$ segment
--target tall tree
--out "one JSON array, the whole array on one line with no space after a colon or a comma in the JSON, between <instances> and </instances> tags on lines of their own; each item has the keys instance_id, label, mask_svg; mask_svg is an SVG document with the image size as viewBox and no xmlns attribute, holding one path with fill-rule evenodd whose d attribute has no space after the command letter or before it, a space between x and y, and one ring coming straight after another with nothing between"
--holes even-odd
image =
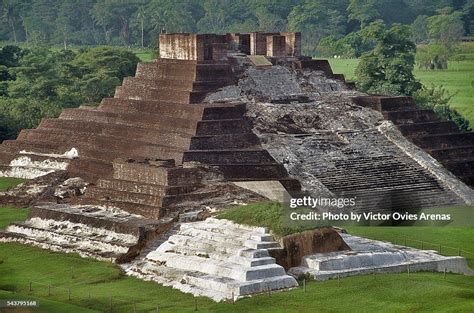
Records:
<instances>
[{"instance_id":1,"label":"tall tree","mask_svg":"<svg viewBox=\"0 0 474 313\"><path fill-rule=\"evenodd\" d=\"M298 31L302 32L303 38L303 50L307 53L314 53L317 45L322 38L328 36L340 37L345 34L346 20L341 11L344 11L348 1L342 0L329 1L317 0L318 1L307 0L301 5L295 6L288 16L288 29L291 31Z\"/></svg>"},{"instance_id":2,"label":"tall tree","mask_svg":"<svg viewBox=\"0 0 474 313\"><path fill-rule=\"evenodd\" d=\"M123 43L129 45L131 42L130 21L140 2L136 0L127 1L115 0L101 0L95 4L91 11L95 22L103 28L106 43L111 43L111 36L113 32L117 32Z\"/></svg>"},{"instance_id":3,"label":"tall tree","mask_svg":"<svg viewBox=\"0 0 474 313\"><path fill-rule=\"evenodd\" d=\"M351 0L349 6L346 8L349 13L349 20L355 20L359 22L362 28L366 26L371 22L375 21L376 19L380 17L380 13L377 7L377 0Z\"/></svg>"},{"instance_id":4,"label":"tall tree","mask_svg":"<svg viewBox=\"0 0 474 313\"><path fill-rule=\"evenodd\" d=\"M140 22L141 43L141 45L142 49L144 46L144 24L145 20L147 17L147 12L145 6L140 6L138 10L137 11L137 17Z\"/></svg>"},{"instance_id":5,"label":"tall tree","mask_svg":"<svg viewBox=\"0 0 474 313\"><path fill-rule=\"evenodd\" d=\"M432 16L427 19L428 23L428 32L431 38L434 38L438 43L443 45L447 48L450 49L458 42L460 38L464 33L464 25L462 19L462 12L456 11L452 12L452 8L448 7L438 10L439 15Z\"/></svg>"},{"instance_id":6,"label":"tall tree","mask_svg":"<svg viewBox=\"0 0 474 313\"><path fill-rule=\"evenodd\" d=\"M410 31L409 26L396 24L388 30L380 20L372 23L360 31L367 41L371 40L375 43L375 47L370 51L363 54L355 72L356 76L356 83L361 90L374 94L383 94L410 95L421 88L421 84L416 80L413 74L416 46L410 39Z\"/></svg>"}]
</instances>

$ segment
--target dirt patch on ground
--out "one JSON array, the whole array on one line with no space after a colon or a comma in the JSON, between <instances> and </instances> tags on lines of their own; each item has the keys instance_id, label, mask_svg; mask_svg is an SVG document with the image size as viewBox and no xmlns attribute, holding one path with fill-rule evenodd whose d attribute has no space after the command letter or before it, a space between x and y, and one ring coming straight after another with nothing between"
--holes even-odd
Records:
<instances>
[{"instance_id":1,"label":"dirt patch on ground","mask_svg":"<svg viewBox=\"0 0 474 313\"><path fill-rule=\"evenodd\" d=\"M323 228L312 230L286 236L280 239L280 243L284 248L281 250L269 250L272 257L276 258L276 262L287 270L292 267L300 266L303 255L304 256L316 253L325 253L346 250L350 250L350 248L344 241L337 231L331 228Z\"/></svg>"}]
</instances>

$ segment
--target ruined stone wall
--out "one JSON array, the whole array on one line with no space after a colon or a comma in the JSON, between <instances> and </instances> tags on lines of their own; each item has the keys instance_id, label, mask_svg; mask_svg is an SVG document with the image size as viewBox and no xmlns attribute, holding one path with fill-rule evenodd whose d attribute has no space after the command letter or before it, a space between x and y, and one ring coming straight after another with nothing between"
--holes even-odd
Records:
<instances>
[{"instance_id":1,"label":"ruined stone wall","mask_svg":"<svg viewBox=\"0 0 474 313\"><path fill-rule=\"evenodd\" d=\"M253 55L280 56L301 56L301 34L296 32L266 33L254 32L250 34L250 54Z\"/></svg>"},{"instance_id":2,"label":"ruined stone wall","mask_svg":"<svg viewBox=\"0 0 474 313\"><path fill-rule=\"evenodd\" d=\"M208 60L218 60L224 58L228 50L228 44L226 35L206 34L190 34L184 33L182 34L168 34L160 35L160 57L163 58L187 60L203 61Z\"/></svg>"},{"instance_id":3,"label":"ruined stone wall","mask_svg":"<svg viewBox=\"0 0 474 313\"><path fill-rule=\"evenodd\" d=\"M301 56L301 33L297 32L284 32L280 33L280 35L285 37L286 51L286 55L289 56Z\"/></svg>"},{"instance_id":4,"label":"ruined stone wall","mask_svg":"<svg viewBox=\"0 0 474 313\"><path fill-rule=\"evenodd\" d=\"M161 58L177 59L186 60L198 60L197 35L195 34L182 33L184 34L164 34L160 35L159 43L160 43L159 53Z\"/></svg>"},{"instance_id":5,"label":"ruined stone wall","mask_svg":"<svg viewBox=\"0 0 474 313\"><path fill-rule=\"evenodd\" d=\"M228 33L227 36L227 40L229 43L229 47L234 50L238 50L246 54L250 54L250 34L232 33Z\"/></svg>"},{"instance_id":6,"label":"ruined stone wall","mask_svg":"<svg viewBox=\"0 0 474 313\"><path fill-rule=\"evenodd\" d=\"M286 56L287 54L287 49L285 36L275 35L270 35L272 36L267 36L266 40L267 44L267 56L273 57L277 57Z\"/></svg>"}]
</instances>

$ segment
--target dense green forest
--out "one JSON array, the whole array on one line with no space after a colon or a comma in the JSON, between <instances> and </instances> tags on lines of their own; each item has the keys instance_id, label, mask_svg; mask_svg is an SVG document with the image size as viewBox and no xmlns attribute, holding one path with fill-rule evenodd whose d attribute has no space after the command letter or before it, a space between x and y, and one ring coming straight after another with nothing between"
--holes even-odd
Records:
<instances>
[{"instance_id":1,"label":"dense green forest","mask_svg":"<svg viewBox=\"0 0 474 313\"><path fill-rule=\"evenodd\" d=\"M410 25L416 30L413 38L415 43L426 42L435 39L441 41L452 41L463 35L474 33L474 0L274 0L74 0L2 0L0 20L0 40L14 43L23 42L29 45L51 44L67 46L74 45L105 45L143 46L152 47L156 45L158 33L165 32L246 32L258 30L271 31L301 31L303 35L304 52L314 54L321 50L325 53L331 45L345 46L349 44L356 51L360 44L356 35L346 36L355 33L360 29L376 20L382 20L388 27L395 23ZM448 26L450 31L440 33L439 29ZM357 57L360 51L352 53ZM318 48L320 42L325 43Z\"/></svg>"},{"instance_id":2,"label":"dense green forest","mask_svg":"<svg viewBox=\"0 0 474 313\"><path fill-rule=\"evenodd\" d=\"M75 51L69 50L58 50L41 48L27 49L11 45L0 48L0 140L15 138L21 129L30 128L35 128L43 117L55 117L65 108L77 107L81 105L97 105L103 97L112 97L116 86L121 84L124 77L134 75L139 59L131 52L109 47L97 47Z\"/></svg>"}]
</instances>

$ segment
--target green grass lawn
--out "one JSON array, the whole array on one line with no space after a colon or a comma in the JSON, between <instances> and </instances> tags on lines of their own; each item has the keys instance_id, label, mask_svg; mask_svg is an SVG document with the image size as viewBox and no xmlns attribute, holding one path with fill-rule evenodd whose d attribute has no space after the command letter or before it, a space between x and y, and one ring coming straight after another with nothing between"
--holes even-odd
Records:
<instances>
[{"instance_id":1,"label":"green grass lawn","mask_svg":"<svg viewBox=\"0 0 474 313\"><path fill-rule=\"evenodd\" d=\"M153 52L149 50L134 50L135 55L143 62L147 62L152 61L152 60L157 58L157 52Z\"/></svg>"},{"instance_id":2,"label":"green grass lawn","mask_svg":"<svg viewBox=\"0 0 474 313\"><path fill-rule=\"evenodd\" d=\"M336 280L321 282L308 282L306 294L302 287L290 291L265 294L239 300L235 303L216 303L204 297L195 298L191 295L152 282L148 282L125 275L117 265L85 258L75 254L65 254L13 243L0 243L0 299L34 299L39 301L40 307L33 309L28 309L21 312L109 312L111 303L113 312L153 312L159 307L159 312L194 312L196 303L199 312L468 312L474 310L474 278L449 273L445 278L441 273L379 274L375 278L371 275L342 278L339 287ZM348 230L354 234L377 239L396 240L405 236L437 242L452 246L464 246L472 249L473 229L418 227L353 227ZM234 208L222 216L240 218L241 222L264 224L273 228L272 224L279 219L275 213L278 206L272 203L242 207L240 214ZM8 223L26 218L26 209L3 208L0 211L0 228L5 227ZM257 217L253 219L249 212L253 212ZM48 286L52 287L48 296ZM31 282L32 290L28 290Z\"/></svg>"},{"instance_id":3,"label":"green grass lawn","mask_svg":"<svg viewBox=\"0 0 474 313\"><path fill-rule=\"evenodd\" d=\"M27 180L19 178L1 177L0 180L0 191L4 191L8 189L26 181Z\"/></svg>"},{"instance_id":4,"label":"green grass lawn","mask_svg":"<svg viewBox=\"0 0 474 313\"><path fill-rule=\"evenodd\" d=\"M3 207L0 206L0 230L5 228L9 224L12 222L21 221L25 220L28 214L28 209L24 208L19 208L11 207L7 206ZM26 181L25 179L14 178L6 177L0 177L0 191L4 191L8 189Z\"/></svg>"},{"instance_id":5,"label":"green grass lawn","mask_svg":"<svg viewBox=\"0 0 474 313\"><path fill-rule=\"evenodd\" d=\"M455 94L450 103L452 107L456 109L465 117L469 120L471 125L474 125L474 105L473 101L474 95L474 60L468 60L457 62L449 62L448 70L438 70L434 71L415 68L414 74L416 78L420 80L425 85L429 87L431 84L442 85L451 92ZM329 59L332 68L335 73L340 73L345 75L347 80L355 80L354 72L359 60L357 59Z\"/></svg>"},{"instance_id":6,"label":"green grass lawn","mask_svg":"<svg viewBox=\"0 0 474 313\"><path fill-rule=\"evenodd\" d=\"M151 282L147 282L123 275L117 266L107 263L81 258L76 255L56 253L16 244L0 244L2 262L0 266L0 299L39 299L40 305L39 312L61 312L69 309L73 312L109 311L111 295L113 312L133 312L134 302L138 312L151 312L159 306L160 312L194 312L195 300L193 296ZM339 288L335 280L308 283L306 293L300 288L290 291L261 295L239 300L235 304L227 303L215 303L206 298L197 298L198 311L203 312L348 312L472 312L474 293L474 278L458 275L447 275L445 279L441 273L414 273L410 274L380 274L375 277L368 275L341 279ZM68 300L68 287L71 291L71 301ZM32 280L32 292L27 288ZM53 286L48 297L48 285Z\"/></svg>"}]
</instances>

